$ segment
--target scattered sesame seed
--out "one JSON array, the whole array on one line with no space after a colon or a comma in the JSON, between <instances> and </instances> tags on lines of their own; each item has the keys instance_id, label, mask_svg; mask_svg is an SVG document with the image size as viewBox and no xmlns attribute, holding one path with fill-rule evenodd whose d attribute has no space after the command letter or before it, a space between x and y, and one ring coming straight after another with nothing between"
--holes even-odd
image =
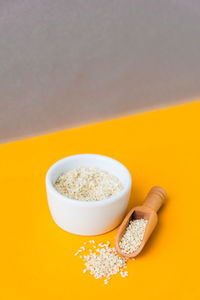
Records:
<instances>
[{"instance_id":1,"label":"scattered sesame seed","mask_svg":"<svg viewBox=\"0 0 200 300\"><path fill-rule=\"evenodd\" d=\"M115 248L110 247L110 242L108 241L105 243L99 243L97 248L95 245L95 241L90 239L89 243L94 245L90 246L94 249L89 249L82 246L80 248L75 255L77 255L83 251L87 251L90 253L87 255L79 256L84 262L85 268L83 271L83 273L89 272L96 279L104 279L104 284L108 284L112 276L120 273L121 277L124 278L128 276L128 271L126 271L127 267L127 263L128 259L120 256L117 252ZM131 220L120 242L121 249L126 253L130 253L136 250L140 245L143 238L146 227L148 221L143 219L138 220ZM133 257L132 260L136 260ZM84 241L84 246L86 243Z\"/></svg>"},{"instance_id":2,"label":"scattered sesame seed","mask_svg":"<svg viewBox=\"0 0 200 300\"><path fill-rule=\"evenodd\" d=\"M118 254L115 248L111 248L108 243L104 244L100 243L101 244L101 248L96 248L96 245L93 253L92 249L89 249L89 255L85 255L83 256L83 260L85 263L85 268L82 273L86 273L87 271L92 275L93 275L95 279L104 279L104 283L107 284L111 277L116 274L120 272L121 276L124 277L128 276L128 272L127 271L123 271L126 266L127 260L127 259L120 256ZM94 244L93 247L94 249Z\"/></svg>"}]
</instances>

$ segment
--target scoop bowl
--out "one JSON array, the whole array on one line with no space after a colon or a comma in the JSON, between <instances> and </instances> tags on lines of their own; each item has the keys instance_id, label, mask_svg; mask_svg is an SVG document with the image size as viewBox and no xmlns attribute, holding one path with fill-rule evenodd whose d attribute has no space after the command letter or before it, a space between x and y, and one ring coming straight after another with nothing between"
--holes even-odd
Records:
<instances>
[{"instance_id":1,"label":"scoop bowl","mask_svg":"<svg viewBox=\"0 0 200 300\"><path fill-rule=\"evenodd\" d=\"M146 244L157 224L158 220L157 212L159 209L163 204L166 197L166 193L164 189L161 187L157 187L157 186L152 188L145 199L145 200L142 206L138 206L131 209L121 224L117 232L115 246L118 253L122 256L128 258L133 258L140 254L140 253ZM124 233L131 220L136 220L139 219L143 219L148 220L142 242L137 250L131 253L124 253L119 244Z\"/></svg>"}]
</instances>

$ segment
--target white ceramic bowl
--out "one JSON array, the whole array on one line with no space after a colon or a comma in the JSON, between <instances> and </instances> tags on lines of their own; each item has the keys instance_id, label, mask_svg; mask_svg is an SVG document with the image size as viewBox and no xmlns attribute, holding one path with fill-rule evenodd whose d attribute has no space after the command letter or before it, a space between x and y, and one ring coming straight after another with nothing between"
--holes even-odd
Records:
<instances>
[{"instance_id":1,"label":"white ceramic bowl","mask_svg":"<svg viewBox=\"0 0 200 300\"><path fill-rule=\"evenodd\" d=\"M50 167L46 176L46 187L49 206L52 216L56 224L66 231L80 235L97 235L102 234L111 230L120 224L125 214L128 204L131 187L131 176L126 167L119 162L109 157L93 154L81 154L79 155L70 156L60 160ZM123 189L117 194L107 199L95 202L89 202L70 199L56 191L53 185L60 174L78 167L95 167L104 170L117 177L123 186Z\"/></svg>"}]
</instances>

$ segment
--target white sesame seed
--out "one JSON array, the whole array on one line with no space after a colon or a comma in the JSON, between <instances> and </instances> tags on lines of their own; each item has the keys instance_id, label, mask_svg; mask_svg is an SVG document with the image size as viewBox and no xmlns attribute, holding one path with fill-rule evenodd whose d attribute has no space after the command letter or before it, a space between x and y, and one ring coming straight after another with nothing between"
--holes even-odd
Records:
<instances>
[{"instance_id":1,"label":"white sesame seed","mask_svg":"<svg viewBox=\"0 0 200 300\"><path fill-rule=\"evenodd\" d=\"M136 220L131 220L125 231L124 235L123 235L119 244L120 248L122 249L124 253L128 254L133 252L137 250L140 246L143 239L147 223L148 223L148 221L144 219L140 219Z\"/></svg>"},{"instance_id":2,"label":"white sesame seed","mask_svg":"<svg viewBox=\"0 0 200 300\"><path fill-rule=\"evenodd\" d=\"M99 279L104 278L104 283L107 284L110 277L120 272L121 276L125 277L128 276L128 272L121 273L126 266L127 260L127 259L120 256L118 254L115 248L113 248L109 247L108 242L105 244L99 243L105 247L103 247L95 249L93 253L91 249L89 249L90 254L89 255L85 255L83 256L83 260L85 263L86 269L83 269L89 271L90 274L94 276L95 279ZM83 271L84 274L87 271Z\"/></svg>"},{"instance_id":3,"label":"white sesame seed","mask_svg":"<svg viewBox=\"0 0 200 300\"><path fill-rule=\"evenodd\" d=\"M112 175L105 171L94 167L90 168L83 167L79 167L62 174L58 177L54 185L55 189L61 194L66 196L71 199L82 201L100 201L109 198L114 195L120 192L123 187L118 178Z\"/></svg>"}]
</instances>

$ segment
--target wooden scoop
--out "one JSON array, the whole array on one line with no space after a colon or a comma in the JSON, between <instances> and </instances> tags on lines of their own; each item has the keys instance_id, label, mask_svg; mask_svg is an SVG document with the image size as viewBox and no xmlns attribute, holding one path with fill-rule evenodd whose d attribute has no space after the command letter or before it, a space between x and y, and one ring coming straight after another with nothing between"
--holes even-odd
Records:
<instances>
[{"instance_id":1,"label":"wooden scoop","mask_svg":"<svg viewBox=\"0 0 200 300\"><path fill-rule=\"evenodd\" d=\"M165 190L161 187L153 187L150 191L146 197L144 202L142 206L138 206L131 209L121 224L117 233L116 238L115 246L118 253L122 256L128 258L133 258L137 256L142 250L148 240L156 225L158 220L157 212L164 202L165 198L166 198L166 194ZM123 253L123 251L120 247L119 244L123 235L125 232L126 228L129 224L129 222L134 219L144 219L148 220L145 231L144 236L139 248L135 251L131 253L127 254Z\"/></svg>"}]
</instances>

